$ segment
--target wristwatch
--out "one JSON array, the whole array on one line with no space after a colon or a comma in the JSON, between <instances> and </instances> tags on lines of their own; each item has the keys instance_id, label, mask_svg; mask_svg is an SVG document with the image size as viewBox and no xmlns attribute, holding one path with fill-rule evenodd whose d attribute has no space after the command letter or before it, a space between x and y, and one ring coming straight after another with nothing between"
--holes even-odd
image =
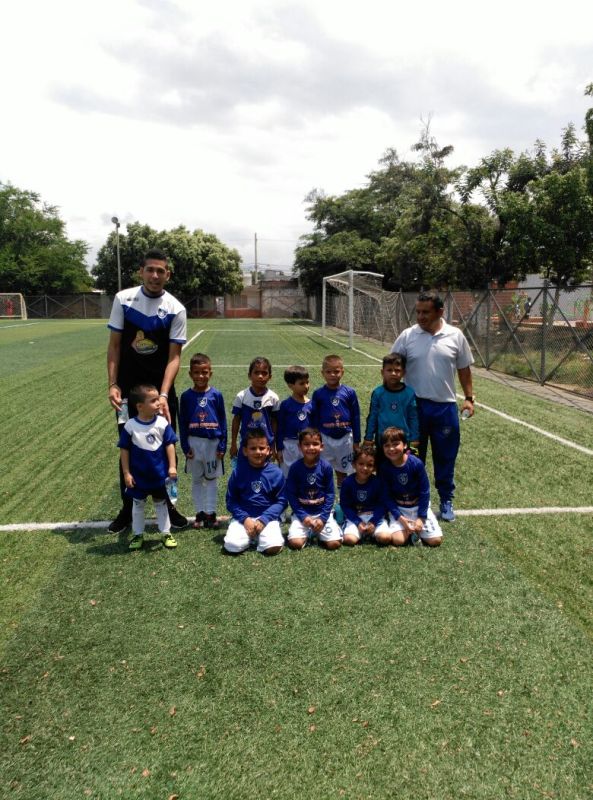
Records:
<instances>
[{"instance_id":1,"label":"wristwatch","mask_svg":"<svg viewBox=\"0 0 593 800\"><path fill-rule=\"evenodd\" d=\"M465 396L464 400L473 404L475 403L475 396L473 395L471 396Z\"/></svg>"}]
</instances>

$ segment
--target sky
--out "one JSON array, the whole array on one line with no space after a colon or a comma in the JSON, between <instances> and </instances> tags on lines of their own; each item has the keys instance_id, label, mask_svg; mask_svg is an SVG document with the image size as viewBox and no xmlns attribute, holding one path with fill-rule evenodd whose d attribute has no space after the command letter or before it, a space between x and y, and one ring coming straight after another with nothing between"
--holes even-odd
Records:
<instances>
[{"instance_id":1,"label":"sky","mask_svg":"<svg viewBox=\"0 0 593 800\"><path fill-rule=\"evenodd\" d=\"M562 128L573 121L581 137L585 111L593 102L583 91L593 80L593 5L571 0L549 6L532 0L401 3L396 0L299 0L221 0L212 4L193 0L21 0L0 5L0 181L39 193L45 202L58 207L69 237L89 243L89 265L113 228L111 218L116 214L123 225L136 220L160 230L183 225L213 233L242 255L244 270L254 267L254 235L258 237L258 265L290 271L299 237L311 231L305 198L314 187L333 195L363 185L387 148L395 148L402 159L414 159L411 148L427 120L439 144L455 146L448 164L473 166L495 149L507 147L521 153L541 138L550 149L559 145Z\"/></svg>"}]
</instances>

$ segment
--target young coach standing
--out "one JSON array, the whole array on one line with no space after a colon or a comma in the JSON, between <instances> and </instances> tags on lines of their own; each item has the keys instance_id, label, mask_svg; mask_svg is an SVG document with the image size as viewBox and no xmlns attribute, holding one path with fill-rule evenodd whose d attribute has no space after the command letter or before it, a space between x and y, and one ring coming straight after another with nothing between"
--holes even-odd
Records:
<instances>
[{"instance_id":1,"label":"young coach standing","mask_svg":"<svg viewBox=\"0 0 593 800\"><path fill-rule=\"evenodd\" d=\"M118 292L115 296L109 321L110 336L107 353L108 393L109 402L116 412L120 432L127 419L136 415L136 409L128 405L129 391L137 384L153 384L159 388L161 413L175 429L177 413L177 399L175 394L174 381L179 370L181 349L186 340L186 311L184 306L164 288L171 275L166 256L161 250L153 249L147 252L139 269L142 285ZM132 499L125 495L125 487L120 465L120 488L123 506L107 530L113 533L121 533L132 522ZM187 526L187 519L168 501L171 525L176 528Z\"/></svg>"},{"instance_id":2,"label":"young coach standing","mask_svg":"<svg viewBox=\"0 0 593 800\"><path fill-rule=\"evenodd\" d=\"M425 462L429 440L431 445L435 484L440 497L440 518L451 523L455 518L453 504L454 488L454 468L460 442L460 430L455 389L455 371L464 393L462 412L466 410L471 417L474 412L474 403L471 365L474 360L467 341L461 330L443 321L444 306L442 298L435 292L419 293L416 304L417 323L403 331L396 340L391 351L403 354L407 357L406 382L416 392L420 432L420 457Z\"/></svg>"}]
</instances>

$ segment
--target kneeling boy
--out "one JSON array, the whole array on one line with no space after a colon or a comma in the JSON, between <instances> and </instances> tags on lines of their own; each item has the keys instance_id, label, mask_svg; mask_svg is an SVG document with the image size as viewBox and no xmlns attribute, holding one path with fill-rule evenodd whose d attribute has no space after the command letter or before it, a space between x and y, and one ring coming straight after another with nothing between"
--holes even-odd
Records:
<instances>
[{"instance_id":1,"label":"kneeling boy","mask_svg":"<svg viewBox=\"0 0 593 800\"><path fill-rule=\"evenodd\" d=\"M226 501L227 507L232 517L224 538L224 548L228 553L235 554L241 553L248 549L251 543L255 541L258 552L273 556L282 550L284 543L279 520L287 504L284 493L284 478L279 467L269 462L270 448L265 430L256 428L247 430L243 453L246 459L240 459L228 482Z\"/></svg>"},{"instance_id":2,"label":"kneeling boy","mask_svg":"<svg viewBox=\"0 0 593 800\"><path fill-rule=\"evenodd\" d=\"M333 550L339 548L342 542L342 533L333 516L334 492L333 470L330 464L321 458L323 447L321 435L317 429L305 428L299 432L298 439L302 457L290 467L286 483L286 494L294 514L288 535L288 546L292 549L302 549L310 536L317 536L318 540L326 549Z\"/></svg>"}]
</instances>

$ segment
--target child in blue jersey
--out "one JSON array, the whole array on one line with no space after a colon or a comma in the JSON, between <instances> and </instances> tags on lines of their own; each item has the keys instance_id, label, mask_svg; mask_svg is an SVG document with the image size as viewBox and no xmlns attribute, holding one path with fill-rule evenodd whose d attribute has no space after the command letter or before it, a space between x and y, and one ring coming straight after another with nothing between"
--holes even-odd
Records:
<instances>
[{"instance_id":1,"label":"child in blue jersey","mask_svg":"<svg viewBox=\"0 0 593 800\"><path fill-rule=\"evenodd\" d=\"M336 473L338 488L346 475L353 473L352 464L353 453L360 443L360 412L358 399L354 389L340 383L344 373L343 359L336 355L329 355L324 358L321 372L326 384L313 392L311 423L321 431L324 450L324 457L332 466Z\"/></svg>"},{"instance_id":2,"label":"child in blue jersey","mask_svg":"<svg viewBox=\"0 0 593 800\"><path fill-rule=\"evenodd\" d=\"M419 442L419 427L415 393L413 389L405 384L402 380L405 374L406 357L398 353L393 353L383 357L381 373L383 380L383 385L375 388L371 394L370 407L366 423L365 444L377 446L381 446L381 437L385 429L392 427L397 427L403 429L411 447L417 450Z\"/></svg>"},{"instance_id":3,"label":"child in blue jersey","mask_svg":"<svg viewBox=\"0 0 593 800\"><path fill-rule=\"evenodd\" d=\"M407 441L405 433L401 428L391 427L384 431L382 437L383 450L385 457L379 468L379 477L383 485L385 506L389 512L389 531L375 531L375 540L380 544L405 545L409 538L419 536L422 543L429 546L439 546L442 541L442 532L434 514L429 506L430 498L429 480L423 462L415 456L407 452Z\"/></svg>"},{"instance_id":4,"label":"child in blue jersey","mask_svg":"<svg viewBox=\"0 0 593 800\"><path fill-rule=\"evenodd\" d=\"M243 448L244 457L238 463L229 480L226 497L227 507L232 517L224 538L224 550L232 554L239 554L248 549L251 543L255 543L258 551L266 555L275 555L282 550L284 542L279 519L287 504L284 493L284 478L278 466L269 462L270 448L265 430L258 428L248 430Z\"/></svg>"},{"instance_id":5,"label":"child in blue jersey","mask_svg":"<svg viewBox=\"0 0 593 800\"><path fill-rule=\"evenodd\" d=\"M345 518L345 522L343 526L343 545L354 546L363 539L379 534L389 532L389 527L385 520L385 510L383 496L383 490L381 482L374 472L376 465L376 450L372 447L363 445L354 455L353 464L354 474L345 477L340 490L340 506Z\"/></svg>"},{"instance_id":6,"label":"child in blue jersey","mask_svg":"<svg viewBox=\"0 0 593 800\"><path fill-rule=\"evenodd\" d=\"M276 446L278 462L282 468L283 474L287 477L290 466L301 457L298 442L298 435L299 431L309 426L312 404L307 395L309 388L309 374L306 368L298 365L287 367L284 373L284 379L291 392L291 396L282 401L279 408Z\"/></svg>"},{"instance_id":7,"label":"child in blue jersey","mask_svg":"<svg viewBox=\"0 0 593 800\"><path fill-rule=\"evenodd\" d=\"M253 359L249 366L248 375L251 385L237 394L233 402L232 415L230 455L233 459L239 454L240 461L248 430L264 430L270 449L271 456L275 457L275 449L274 445L277 426L277 414L280 403L278 395L266 387L272 376L272 367L269 359L260 356ZM239 445L236 443L239 435Z\"/></svg>"},{"instance_id":8,"label":"child in blue jersey","mask_svg":"<svg viewBox=\"0 0 593 800\"><path fill-rule=\"evenodd\" d=\"M158 526L162 536L164 547L175 548L177 543L170 533L170 522L166 499L166 478L177 478L175 450L176 435L164 416L159 415L160 407L159 391L154 385L135 386L129 393L129 401L137 409L137 416L127 421L121 430L118 444L126 495L132 498L132 522L133 536L128 549L135 550L142 548L145 523L145 502L149 494L153 497Z\"/></svg>"},{"instance_id":9,"label":"child in blue jersey","mask_svg":"<svg viewBox=\"0 0 593 800\"><path fill-rule=\"evenodd\" d=\"M341 547L342 533L333 515L334 491L333 471L331 465L321 457L323 444L320 432L313 428L305 428L299 432L298 437L302 458L293 463L290 468L286 482L286 495L293 511L293 519L288 532L288 546L292 549L302 549L307 542L308 538L317 537L320 544L331 551Z\"/></svg>"},{"instance_id":10,"label":"child in blue jersey","mask_svg":"<svg viewBox=\"0 0 593 800\"><path fill-rule=\"evenodd\" d=\"M182 394L180 400L179 420L181 448L186 456L185 472L192 475L192 494L196 515L193 528L218 528L216 513L218 480L223 475L223 459L226 451L227 437L226 415L223 396L217 389L209 385L212 374L211 359L203 353L195 353L190 360L189 375L194 385Z\"/></svg>"}]
</instances>

